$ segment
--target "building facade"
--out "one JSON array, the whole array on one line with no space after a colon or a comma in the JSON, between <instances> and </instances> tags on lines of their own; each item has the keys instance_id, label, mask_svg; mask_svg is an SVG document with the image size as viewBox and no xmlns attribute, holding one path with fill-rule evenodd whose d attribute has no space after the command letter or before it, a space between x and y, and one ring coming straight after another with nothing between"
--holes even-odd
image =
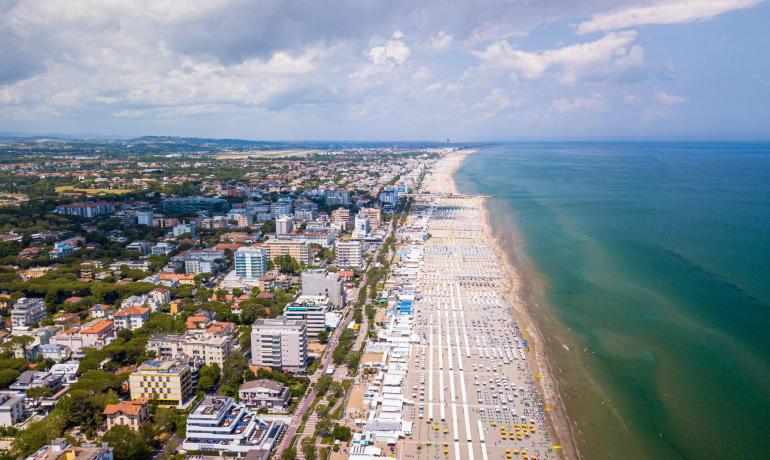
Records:
<instances>
[{"instance_id":1,"label":"building facade","mask_svg":"<svg viewBox=\"0 0 770 460\"><path fill-rule=\"evenodd\" d=\"M362 245L360 241L350 240L341 240L336 243L336 265L340 267L362 268L363 264L362 249Z\"/></svg>"},{"instance_id":2,"label":"building facade","mask_svg":"<svg viewBox=\"0 0 770 460\"><path fill-rule=\"evenodd\" d=\"M305 270L301 275L301 289L302 295L321 296L326 296L333 307L338 308L344 307L345 303L345 294L343 281L337 272L328 272L324 269L316 269L314 270Z\"/></svg>"},{"instance_id":3,"label":"building facade","mask_svg":"<svg viewBox=\"0 0 770 460\"><path fill-rule=\"evenodd\" d=\"M154 400L166 405L172 405L182 408L194 396L195 386L192 369L186 364L171 360L164 361L146 361L135 371L129 375L129 386L132 399L147 399Z\"/></svg>"},{"instance_id":4,"label":"building facade","mask_svg":"<svg viewBox=\"0 0 770 460\"><path fill-rule=\"evenodd\" d=\"M147 344L147 350L155 352L157 356L166 359L172 359L195 362L208 365L216 364L222 367L231 354L233 343L233 337L229 334L216 334L203 331L189 331L184 334L153 334Z\"/></svg>"},{"instance_id":5,"label":"building facade","mask_svg":"<svg viewBox=\"0 0 770 460\"><path fill-rule=\"evenodd\" d=\"M266 241L262 246L267 250L270 260L274 261L281 256L288 255L301 263L310 264L310 244L305 241L291 238L277 238Z\"/></svg>"},{"instance_id":6,"label":"building facade","mask_svg":"<svg viewBox=\"0 0 770 460\"><path fill-rule=\"evenodd\" d=\"M256 458L267 459L279 438L284 426L282 421L267 421L261 418L241 404L236 403L232 398L221 396L205 396L187 417L186 436L182 445L183 449L191 451L210 451L222 454L227 453L240 456L248 453Z\"/></svg>"},{"instance_id":7,"label":"building facade","mask_svg":"<svg viewBox=\"0 0 770 460\"><path fill-rule=\"evenodd\" d=\"M24 297L16 300L13 305L11 312L12 329L24 327L38 322L47 317L46 306L43 298L28 298Z\"/></svg>"},{"instance_id":8,"label":"building facade","mask_svg":"<svg viewBox=\"0 0 770 460\"><path fill-rule=\"evenodd\" d=\"M241 247L234 254L235 269L237 277L247 280L255 280L264 276L268 269L268 252L264 248L258 247Z\"/></svg>"},{"instance_id":9,"label":"building facade","mask_svg":"<svg viewBox=\"0 0 770 460\"><path fill-rule=\"evenodd\" d=\"M307 361L307 329L304 321L288 320L283 318L257 320L252 327L251 340L252 364L292 371L304 369Z\"/></svg>"},{"instance_id":10,"label":"building facade","mask_svg":"<svg viewBox=\"0 0 770 460\"><path fill-rule=\"evenodd\" d=\"M264 409L270 412L287 412L291 401L289 388L281 383L273 380L261 379L246 382L239 387L239 400L247 407L254 410Z\"/></svg>"}]
</instances>

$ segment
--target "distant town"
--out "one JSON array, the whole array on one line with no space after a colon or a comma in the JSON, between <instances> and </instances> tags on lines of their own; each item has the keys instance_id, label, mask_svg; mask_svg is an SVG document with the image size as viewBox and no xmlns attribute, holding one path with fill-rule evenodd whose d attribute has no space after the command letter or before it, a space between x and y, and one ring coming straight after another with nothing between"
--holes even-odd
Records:
<instances>
[{"instance_id":1,"label":"distant town","mask_svg":"<svg viewBox=\"0 0 770 460\"><path fill-rule=\"evenodd\" d=\"M370 458L406 434L401 423L368 423L364 400L370 380L386 363L387 341L378 337L390 317L415 299L407 286L388 284L389 275L399 262L402 242L428 238L403 226L425 172L451 147L443 146L312 145L294 146L147 138L135 142L4 139L0 149L0 458L58 459L67 458L112 459L116 450L121 458L179 458L202 455L317 459L338 451Z\"/></svg>"}]
</instances>

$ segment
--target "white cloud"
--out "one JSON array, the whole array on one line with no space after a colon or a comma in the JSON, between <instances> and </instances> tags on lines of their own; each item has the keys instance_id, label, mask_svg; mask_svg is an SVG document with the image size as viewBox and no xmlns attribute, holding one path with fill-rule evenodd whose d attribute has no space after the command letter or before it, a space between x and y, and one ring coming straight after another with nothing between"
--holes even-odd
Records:
<instances>
[{"instance_id":1,"label":"white cloud","mask_svg":"<svg viewBox=\"0 0 770 460\"><path fill-rule=\"evenodd\" d=\"M565 113L574 111L578 111L582 112L592 110L590 111L601 109L604 105L604 101L601 94L595 94L588 97L562 98L554 100L551 105L551 110L555 110L561 113Z\"/></svg>"},{"instance_id":2,"label":"white cloud","mask_svg":"<svg viewBox=\"0 0 770 460\"><path fill-rule=\"evenodd\" d=\"M444 50L448 48L453 44L454 40L453 36L443 31L439 31L438 33L429 40L429 47L435 50Z\"/></svg>"},{"instance_id":3,"label":"white cloud","mask_svg":"<svg viewBox=\"0 0 770 460\"><path fill-rule=\"evenodd\" d=\"M658 92L655 98L657 102L667 105L675 105L683 103L686 101L686 98L678 95L669 94L664 92Z\"/></svg>"},{"instance_id":4,"label":"white cloud","mask_svg":"<svg viewBox=\"0 0 770 460\"><path fill-rule=\"evenodd\" d=\"M637 33L633 31L611 32L603 37L594 41L534 52L521 51L515 48L506 40L499 41L492 44L483 51L473 53L489 68L510 71L524 79L533 80L546 76L549 70L555 70L563 83L573 83L580 77L594 78L610 72L610 67L626 66L630 61L636 65L644 59L643 49L638 45L634 46L630 54L624 48L635 40Z\"/></svg>"},{"instance_id":5,"label":"white cloud","mask_svg":"<svg viewBox=\"0 0 770 460\"><path fill-rule=\"evenodd\" d=\"M388 40L385 45L377 46L370 48L368 54L372 62L376 64L384 64L390 62L394 62L398 64L403 64L408 58L411 52L410 48L406 44L403 40L404 35L401 31L397 31L392 34L392 39Z\"/></svg>"},{"instance_id":6,"label":"white cloud","mask_svg":"<svg viewBox=\"0 0 770 460\"><path fill-rule=\"evenodd\" d=\"M668 24L683 23L706 20L730 11L749 8L758 4L763 0L662 0L651 5L623 7L609 12L597 14L590 19L579 24L577 28L577 33L582 34L615 30L654 24Z\"/></svg>"}]
</instances>

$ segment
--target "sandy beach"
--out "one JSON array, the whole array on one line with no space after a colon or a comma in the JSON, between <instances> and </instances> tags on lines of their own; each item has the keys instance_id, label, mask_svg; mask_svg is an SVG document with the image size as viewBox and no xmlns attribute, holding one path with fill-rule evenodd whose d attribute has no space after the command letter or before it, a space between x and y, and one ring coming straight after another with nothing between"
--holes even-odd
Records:
<instances>
[{"instance_id":1,"label":"sandy beach","mask_svg":"<svg viewBox=\"0 0 770 460\"><path fill-rule=\"evenodd\" d=\"M499 261L500 267L507 273L503 294L506 303L513 306L513 316L523 334L528 341L531 350L527 362L535 378L533 383L539 388L545 405L546 417L553 444L561 447L557 451L559 457L570 459L581 458L576 446L575 435L568 418L548 361L543 351L543 342L540 330L529 312L523 287L522 272L513 266L510 259L493 233L489 218L486 197L479 197L469 202L479 207L479 211L483 218L483 242L493 249ZM439 160L424 182L424 190L434 193L459 194L454 177L455 172L468 157L476 152L475 150L460 150L449 154Z\"/></svg>"}]
</instances>

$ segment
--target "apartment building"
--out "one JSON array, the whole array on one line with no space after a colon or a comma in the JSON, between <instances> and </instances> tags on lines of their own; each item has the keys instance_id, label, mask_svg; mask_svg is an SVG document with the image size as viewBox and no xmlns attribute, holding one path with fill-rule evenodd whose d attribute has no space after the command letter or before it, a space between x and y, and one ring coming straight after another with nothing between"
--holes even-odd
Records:
<instances>
[{"instance_id":1,"label":"apartment building","mask_svg":"<svg viewBox=\"0 0 770 460\"><path fill-rule=\"evenodd\" d=\"M13 305L11 312L12 329L23 328L29 325L37 323L47 316L46 306L43 298L28 298L24 297L16 300Z\"/></svg>"},{"instance_id":2,"label":"apartment building","mask_svg":"<svg viewBox=\"0 0 770 460\"><path fill-rule=\"evenodd\" d=\"M294 221L292 217L287 215L283 215L276 218L276 235L286 235L291 234L294 228Z\"/></svg>"},{"instance_id":3,"label":"apartment building","mask_svg":"<svg viewBox=\"0 0 770 460\"><path fill-rule=\"evenodd\" d=\"M173 405L179 408L184 407L194 395L195 385L192 369L186 364L173 360L156 361L151 360L145 362L135 371L129 375L129 386L132 399L146 399L155 400L165 405Z\"/></svg>"},{"instance_id":4,"label":"apartment building","mask_svg":"<svg viewBox=\"0 0 770 460\"><path fill-rule=\"evenodd\" d=\"M22 421L25 417L24 406L25 394L20 392L14 392L4 391L0 393L0 426L12 426Z\"/></svg>"},{"instance_id":5,"label":"apartment building","mask_svg":"<svg viewBox=\"0 0 770 460\"><path fill-rule=\"evenodd\" d=\"M338 308L344 307L345 303L345 294L343 281L337 272L328 272L324 269L315 269L313 270L305 270L301 275L301 289L302 295L321 296L326 296L333 307Z\"/></svg>"},{"instance_id":6,"label":"apartment building","mask_svg":"<svg viewBox=\"0 0 770 460\"><path fill-rule=\"evenodd\" d=\"M222 367L230 355L233 345L233 337L229 334L217 334L204 331L193 330L182 334L168 334L160 333L152 335L147 344L147 350L155 352L157 356L166 359L176 359L188 362L196 362L207 365L216 364Z\"/></svg>"},{"instance_id":7,"label":"apartment building","mask_svg":"<svg viewBox=\"0 0 770 460\"><path fill-rule=\"evenodd\" d=\"M85 218L91 218L100 216L113 214L115 211L115 206L111 203L102 201L100 202L89 202L75 203L57 206L54 212L57 214L75 216Z\"/></svg>"},{"instance_id":8,"label":"apartment building","mask_svg":"<svg viewBox=\"0 0 770 460\"><path fill-rule=\"evenodd\" d=\"M85 348L102 348L112 342L116 336L116 329L112 320L102 319L97 319L78 327L63 331L50 338L50 343L62 345L66 346L75 353L79 353Z\"/></svg>"},{"instance_id":9,"label":"apartment building","mask_svg":"<svg viewBox=\"0 0 770 460\"><path fill-rule=\"evenodd\" d=\"M142 306L132 306L120 309L114 314L113 319L116 329L128 329L133 330L141 327L150 319L150 309Z\"/></svg>"},{"instance_id":10,"label":"apartment building","mask_svg":"<svg viewBox=\"0 0 770 460\"><path fill-rule=\"evenodd\" d=\"M267 421L251 411L242 404L238 404L231 398L223 396L205 396L187 417L186 428L186 437L183 442L182 449L190 451L211 451L223 455L227 453L240 456L248 453L251 458L267 459L277 442L285 424L280 421Z\"/></svg>"},{"instance_id":11,"label":"apartment building","mask_svg":"<svg viewBox=\"0 0 770 460\"><path fill-rule=\"evenodd\" d=\"M320 332L326 329L326 314L329 310L328 305L328 299L324 296L308 296L302 295L296 301L288 304L285 308L283 315L287 320L292 320L303 321L306 326L308 340L316 340Z\"/></svg>"},{"instance_id":12,"label":"apartment building","mask_svg":"<svg viewBox=\"0 0 770 460\"><path fill-rule=\"evenodd\" d=\"M305 241L292 238L273 238L275 239L270 239L263 244L263 247L267 250L269 258L274 261L281 256L288 255L301 263L310 264L310 244Z\"/></svg>"},{"instance_id":13,"label":"apartment building","mask_svg":"<svg viewBox=\"0 0 770 460\"><path fill-rule=\"evenodd\" d=\"M378 230L381 226L382 223L381 218L381 213L380 209L376 208L362 208L359 212L366 215L369 219L369 223L372 230Z\"/></svg>"},{"instance_id":14,"label":"apartment building","mask_svg":"<svg viewBox=\"0 0 770 460\"><path fill-rule=\"evenodd\" d=\"M363 266L362 245L361 241L349 240L341 240L336 243L336 265L340 267L360 268Z\"/></svg>"},{"instance_id":15,"label":"apartment building","mask_svg":"<svg viewBox=\"0 0 770 460\"><path fill-rule=\"evenodd\" d=\"M250 281L256 280L264 276L268 268L268 251L260 247L241 247L234 254L235 268L236 274L239 278Z\"/></svg>"},{"instance_id":16,"label":"apartment building","mask_svg":"<svg viewBox=\"0 0 770 460\"><path fill-rule=\"evenodd\" d=\"M289 320L285 318L257 320L252 327L251 338L252 364L292 371L304 369L307 361L307 340L308 336L305 321Z\"/></svg>"},{"instance_id":17,"label":"apartment building","mask_svg":"<svg viewBox=\"0 0 770 460\"><path fill-rule=\"evenodd\" d=\"M239 389L239 400L247 407L254 410L264 409L270 412L284 412L288 410L291 401L289 388L281 383L273 380L260 379L243 383Z\"/></svg>"}]
</instances>

